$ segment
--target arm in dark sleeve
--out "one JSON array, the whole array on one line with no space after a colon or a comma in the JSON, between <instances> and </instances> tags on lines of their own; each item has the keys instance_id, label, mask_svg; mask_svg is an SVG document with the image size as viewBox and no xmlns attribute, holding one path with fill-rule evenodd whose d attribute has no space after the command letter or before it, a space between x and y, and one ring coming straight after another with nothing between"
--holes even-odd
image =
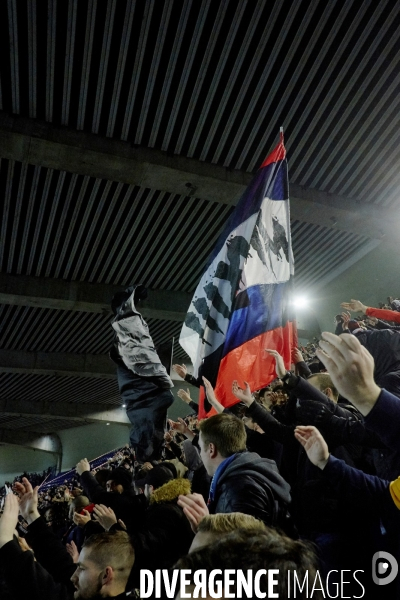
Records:
<instances>
[{"instance_id":1,"label":"arm in dark sleeve","mask_svg":"<svg viewBox=\"0 0 400 600\"><path fill-rule=\"evenodd\" d=\"M295 381L294 377L291 377L288 382L288 387L300 401L305 400L312 400L324 404L333 415L347 419L351 419L359 421L362 421L362 417L360 413L354 409L354 411L344 407L332 401L322 392L313 386L307 381L297 376L297 381Z\"/></svg>"},{"instance_id":2,"label":"arm in dark sleeve","mask_svg":"<svg viewBox=\"0 0 400 600\"><path fill-rule=\"evenodd\" d=\"M384 448L385 445L377 434L367 429L364 422L358 419L344 417L333 415L330 420L323 425L324 431L335 437L335 441L345 444L350 443L370 448Z\"/></svg>"},{"instance_id":3,"label":"arm in dark sleeve","mask_svg":"<svg viewBox=\"0 0 400 600\"><path fill-rule=\"evenodd\" d=\"M299 376L305 379L311 375L312 373L305 361L301 361L297 363L296 364L297 371Z\"/></svg>"},{"instance_id":4,"label":"arm in dark sleeve","mask_svg":"<svg viewBox=\"0 0 400 600\"><path fill-rule=\"evenodd\" d=\"M199 388L201 386L201 382L200 380L195 378L194 376L189 373L188 372L184 379L186 381L192 385Z\"/></svg>"},{"instance_id":5,"label":"arm in dark sleeve","mask_svg":"<svg viewBox=\"0 0 400 600\"><path fill-rule=\"evenodd\" d=\"M41 517L31 523L28 527L27 541L34 551L38 561L50 574L56 582L68 584L71 577L76 568L71 557L64 546L54 533L51 528L47 526L44 519Z\"/></svg>"},{"instance_id":6,"label":"arm in dark sleeve","mask_svg":"<svg viewBox=\"0 0 400 600\"><path fill-rule=\"evenodd\" d=\"M388 325L390 324L386 322L378 319L378 321L373 329L390 329L395 331L399 331L400 329L400 325Z\"/></svg>"},{"instance_id":7,"label":"arm in dark sleeve","mask_svg":"<svg viewBox=\"0 0 400 600\"><path fill-rule=\"evenodd\" d=\"M291 389L300 401L311 400L323 405L328 409L332 416L324 422L323 426L324 432L334 436L338 443L339 439L341 444L351 443L373 448L380 448L384 446L378 435L368 431L360 413L353 407L349 406L345 407L332 401L324 394L315 388L307 381L298 378L297 382ZM297 415L301 416L301 406Z\"/></svg>"},{"instance_id":8,"label":"arm in dark sleeve","mask_svg":"<svg viewBox=\"0 0 400 600\"><path fill-rule=\"evenodd\" d=\"M365 424L368 429L378 435L384 444L389 448L400 451L400 438L399 434L400 412L400 399L383 388L375 405L370 412L365 418Z\"/></svg>"},{"instance_id":9,"label":"arm in dark sleeve","mask_svg":"<svg viewBox=\"0 0 400 600\"><path fill-rule=\"evenodd\" d=\"M192 400L189 403L189 405L196 414L198 414L199 406L197 403Z\"/></svg>"},{"instance_id":10,"label":"arm in dark sleeve","mask_svg":"<svg viewBox=\"0 0 400 600\"><path fill-rule=\"evenodd\" d=\"M335 487L341 496L348 497L364 506L366 505L372 508L382 511L386 509L397 512L399 517L400 514L393 501L389 489L389 481L384 480L376 476L367 474L348 465L343 461L334 457L331 455L326 466L322 471L324 478L327 478Z\"/></svg>"},{"instance_id":11,"label":"arm in dark sleeve","mask_svg":"<svg viewBox=\"0 0 400 600\"><path fill-rule=\"evenodd\" d=\"M180 459L182 456L182 449L176 442L172 441L170 443L170 448L176 458Z\"/></svg>"},{"instance_id":12,"label":"arm in dark sleeve","mask_svg":"<svg viewBox=\"0 0 400 600\"><path fill-rule=\"evenodd\" d=\"M93 474L88 471L84 471L80 477L80 481L82 485L85 495L89 498L91 502L98 503L103 503L107 505L108 492L105 491L103 487L99 484ZM107 494L107 496L104 495Z\"/></svg>"},{"instance_id":13,"label":"arm in dark sleeve","mask_svg":"<svg viewBox=\"0 0 400 600\"><path fill-rule=\"evenodd\" d=\"M8 587L12 593L12 597L16 600L59 600L68 600L73 596L74 587L69 580L68 585L57 584L52 577L35 558L31 551L23 551L20 547L18 542L15 538L0 548L0 561L3 567L4 576Z\"/></svg>"},{"instance_id":14,"label":"arm in dark sleeve","mask_svg":"<svg viewBox=\"0 0 400 600\"><path fill-rule=\"evenodd\" d=\"M261 405L254 401L247 410L247 414L259 425L264 432L274 440L283 443L289 439L293 438L294 427L285 425L282 424L278 421L264 408Z\"/></svg>"}]
</instances>

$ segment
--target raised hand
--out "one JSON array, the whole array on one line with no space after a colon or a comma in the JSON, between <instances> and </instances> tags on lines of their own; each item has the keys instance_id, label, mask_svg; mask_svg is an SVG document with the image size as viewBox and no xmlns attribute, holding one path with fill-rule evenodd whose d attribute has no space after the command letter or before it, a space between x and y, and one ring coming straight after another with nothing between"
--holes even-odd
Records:
<instances>
[{"instance_id":1,"label":"raised hand","mask_svg":"<svg viewBox=\"0 0 400 600\"><path fill-rule=\"evenodd\" d=\"M275 350L269 349L265 349L265 351L275 358L275 362L276 364L275 368L277 376L281 378L285 375L287 371L285 368L283 357Z\"/></svg>"},{"instance_id":2,"label":"raised hand","mask_svg":"<svg viewBox=\"0 0 400 600\"><path fill-rule=\"evenodd\" d=\"M187 387L187 390L179 389L177 393L178 397L186 403L188 404L190 403L192 399L191 398L189 389Z\"/></svg>"},{"instance_id":3,"label":"raised hand","mask_svg":"<svg viewBox=\"0 0 400 600\"><path fill-rule=\"evenodd\" d=\"M84 527L87 523L87 522L91 520L91 516L89 512L85 509L83 509L83 515L76 512L74 514L73 518L73 522L80 527Z\"/></svg>"},{"instance_id":4,"label":"raised hand","mask_svg":"<svg viewBox=\"0 0 400 600\"><path fill-rule=\"evenodd\" d=\"M0 519L0 548L13 539L14 531L16 527L18 520L19 508L19 504L17 496L11 493L8 493L5 499L4 506L4 511Z\"/></svg>"},{"instance_id":5,"label":"raised hand","mask_svg":"<svg viewBox=\"0 0 400 600\"><path fill-rule=\"evenodd\" d=\"M351 315L350 313L346 311L341 313L342 319L342 329L344 330L348 330L348 324L351 319Z\"/></svg>"},{"instance_id":6,"label":"raised hand","mask_svg":"<svg viewBox=\"0 0 400 600\"><path fill-rule=\"evenodd\" d=\"M185 432L188 428L187 424L180 418L178 418L178 422L175 422L170 419L168 421L172 430L179 432L178 433L184 434Z\"/></svg>"},{"instance_id":7,"label":"raised hand","mask_svg":"<svg viewBox=\"0 0 400 600\"><path fill-rule=\"evenodd\" d=\"M184 434L188 439L192 439L196 436L195 435L190 429L186 423L182 418L178 418L178 422L175 422L169 419L168 421L169 423L171 428L179 433Z\"/></svg>"},{"instance_id":8,"label":"raised hand","mask_svg":"<svg viewBox=\"0 0 400 600\"><path fill-rule=\"evenodd\" d=\"M298 362L303 362L304 360L303 356L301 352L298 348L293 348L292 351L292 363L295 364L300 363Z\"/></svg>"},{"instance_id":9,"label":"raised hand","mask_svg":"<svg viewBox=\"0 0 400 600\"><path fill-rule=\"evenodd\" d=\"M380 394L381 390L374 380L374 359L365 347L361 345L358 339L354 336L344 334L337 336L329 332L323 332L320 347L316 352L317 356L327 369L335 386L341 395L354 404L365 417L373 407Z\"/></svg>"},{"instance_id":10,"label":"raised hand","mask_svg":"<svg viewBox=\"0 0 400 600\"><path fill-rule=\"evenodd\" d=\"M88 458L84 458L79 461L76 466L76 470L78 474L78 475L82 475L83 472L90 471L90 465L87 459Z\"/></svg>"},{"instance_id":11,"label":"raised hand","mask_svg":"<svg viewBox=\"0 0 400 600\"><path fill-rule=\"evenodd\" d=\"M166 445L168 445L173 441L173 437L170 432L166 431L164 434L164 438Z\"/></svg>"},{"instance_id":12,"label":"raised hand","mask_svg":"<svg viewBox=\"0 0 400 600\"><path fill-rule=\"evenodd\" d=\"M224 407L218 400L215 395L214 389L213 388L210 382L203 376L202 378L203 380L207 398L213 407L218 413L222 413L224 411Z\"/></svg>"},{"instance_id":13,"label":"raised hand","mask_svg":"<svg viewBox=\"0 0 400 600\"><path fill-rule=\"evenodd\" d=\"M249 384L245 381L245 388L243 389L239 387L237 380L234 380L232 384L232 392L234 396L243 402L246 406L250 406L254 402L254 398L252 396Z\"/></svg>"},{"instance_id":14,"label":"raised hand","mask_svg":"<svg viewBox=\"0 0 400 600\"><path fill-rule=\"evenodd\" d=\"M177 502L182 509L188 520L194 533L197 533L198 526L200 522L203 518L209 514L209 511L202 495L197 493L193 493L195 494L180 495Z\"/></svg>"},{"instance_id":15,"label":"raised hand","mask_svg":"<svg viewBox=\"0 0 400 600\"><path fill-rule=\"evenodd\" d=\"M24 477L22 483L16 482L14 485L14 489L18 494L20 502L19 506L21 514L28 524L30 524L40 516L38 509L38 493L39 485L33 488L28 479Z\"/></svg>"},{"instance_id":16,"label":"raised hand","mask_svg":"<svg viewBox=\"0 0 400 600\"><path fill-rule=\"evenodd\" d=\"M79 559L79 552L77 547L74 541L72 539L71 542L66 544L66 549L67 551L70 555L71 556L74 563L77 563Z\"/></svg>"},{"instance_id":17,"label":"raised hand","mask_svg":"<svg viewBox=\"0 0 400 600\"><path fill-rule=\"evenodd\" d=\"M96 504L94 508L94 519L107 531L114 525L118 522L114 511L110 508L104 505L100 504Z\"/></svg>"},{"instance_id":18,"label":"raised hand","mask_svg":"<svg viewBox=\"0 0 400 600\"><path fill-rule=\"evenodd\" d=\"M185 365L184 364L180 365L178 364L174 364L172 367L173 370L183 379L185 379L185 377L187 374L187 369Z\"/></svg>"},{"instance_id":19,"label":"raised hand","mask_svg":"<svg viewBox=\"0 0 400 600\"><path fill-rule=\"evenodd\" d=\"M364 313L366 312L367 308L361 301L353 299L351 299L351 302L347 303L345 302L341 303L341 307L346 310L363 312Z\"/></svg>"},{"instance_id":20,"label":"raised hand","mask_svg":"<svg viewBox=\"0 0 400 600\"><path fill-rule=\"evenodd\" d=\"M312 426L297 426L294 433L296 439L298 440L305 450L309 459L314 465L323 470L327 463L329 458L329 451L325 440L318 430Z\"/></svg>"},{"instance_id":21,"label":"raised hand","mask_svg":"<svg viewBox=\"0 0 400 600\"><path fill-rule=\"evenodd\" d=\"M214 390L209 380L207 380L203 375L202 380L203 380L207 398L211 404L218 402L215 395Z\"/></svg>"}]
</instances>

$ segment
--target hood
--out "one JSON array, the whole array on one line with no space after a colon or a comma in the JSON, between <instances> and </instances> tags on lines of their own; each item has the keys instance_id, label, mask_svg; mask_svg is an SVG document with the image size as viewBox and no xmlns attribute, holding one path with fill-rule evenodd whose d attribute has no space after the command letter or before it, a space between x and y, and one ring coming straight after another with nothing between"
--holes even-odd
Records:
<instances>
[{"instance_id":1,"label":"hood","mask_svg":"<svg viewBox=\"0 0 400 600\"><path fill-rule=\"evenodd\" d=\"M400 333L389 329L382 330L366 331L356 332L356 336L362 345L370 352L374 359L375 365L374 377L378 385L381 378L389 373L400 370Z\"/></svg>"},{"instance_id":2,"label":"hood","mask_svg":"<svg viewBox=\"0 0 400 600\"><path fill-rule=\"evenodd\" d=\"M169 502L177 499L179 495L188 495L191 491L191 486L190 482L186 479L179 478L168 482L157 489L153 493L150 498L150 505L157 503L165 502Z\"/></svg>"},{"instance_id":3,"label":"hood","mask_svg":"<svg viewBox=\"0 0 400 600\"><path fill-rule=\"evenodd\" d=\"M112 299L111 306L113 312L115 316L115 321L124 318L130 314L139 314L135 306L135 302L137 303L141 300L147 298L147 288L142 284L135 284L122 291L115 294Z\"/></svg>"},{"instance_id":4,"label":"hood","mask_svg":"<svg viewBox=\"0 0 400 600\"><path fill-rule=\"evenodd\" d=\"M192 441L187 439L183 443L182 445L184 453L186 465L190 471L195 471L203 465L202 461L199 453L196 448L193 444Z\"/></svg>"},{"instance_id":5,"label":"hood","mask_svg":"<svg viewBox=\"0 0 400 600\"><path fill-rule=\"evenodd\" d=\"M249 476L262 484L265 483L269 486L276 496L288 504L291 500L290 493L290 486L281 476L276 465L275 461L260 457L258 454L250 452L243 452L234 459L222 474L218 481L217 487L228 478L237 477Z\"/></svg>"}]
</instances>

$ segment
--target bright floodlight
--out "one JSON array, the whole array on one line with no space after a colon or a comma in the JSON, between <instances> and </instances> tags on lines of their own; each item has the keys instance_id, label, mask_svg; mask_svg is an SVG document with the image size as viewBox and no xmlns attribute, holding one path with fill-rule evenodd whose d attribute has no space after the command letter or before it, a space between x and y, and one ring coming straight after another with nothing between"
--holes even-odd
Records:
<instances>
[{"instance_id":1,"label":"bright floodlight","mask_svg":"<svg viewBox=\"0 0 400 600\"><path fill-rule=\"evenodd\" d=\"M309 305L309 299L304 296L293 297L293 303L296 308L303 308Z\"/></svg>"}]
</instances>

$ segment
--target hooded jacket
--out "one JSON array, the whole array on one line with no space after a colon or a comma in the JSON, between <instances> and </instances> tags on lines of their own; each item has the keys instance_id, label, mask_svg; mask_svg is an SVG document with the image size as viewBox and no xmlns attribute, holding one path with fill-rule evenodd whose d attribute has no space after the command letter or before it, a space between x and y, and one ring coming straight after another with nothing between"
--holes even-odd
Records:
<instances>
[{"instance_id":1,"label":"hooded jacket","mask_svg":"<svg viewBox=\"0 0 400 600\"><path fill-rule=\"evenodd\" d=\"M159 387L168 389L173 387L173 384L155 349L147 324L136 308L135 303L135 296L139 298L145 297L146 289L141 285L135 285L126 289L124 300L120 305L114 307L116 315L112 323L112 326L116 334L114 346L126 367L131 370L134 374L143 377L150 377L156 380ZM111 358L115 360L115 354L111 354Z\"/></svg>"},{"instance_id":2,"label":"hooded jacket","mask_svg":"<svg viewBox=\"0 0 400 600\"><path fill-rule=\"evenodd\" d=\"M287 507L290 502L290 486L279 474L276 464L273 460L262 458L257 453L247 452L242 452L234 459L223 472L217 482L213 501L209 505L210 514L240 512L251 515L261 520L267 525L285 528L285 521L287 513Z\"/></svg>"},{"instance_id":3,"label":"hooded jacket","mask_svg":"<svg viewBox=\"0 0 400 600\"><path fill-rule=\"evenodd\" d=\"M191 490L190 482L186 479L172 479L154 491L150 498L150 502L143 519L141 528L132 535L133 542L136 552L135 570L138 575L140 569L166 569L172 567L181 556L187 554L194 536L188 520L182 510L177 504L178 495L188 495Z\"/></svg>"}]
</instances>

